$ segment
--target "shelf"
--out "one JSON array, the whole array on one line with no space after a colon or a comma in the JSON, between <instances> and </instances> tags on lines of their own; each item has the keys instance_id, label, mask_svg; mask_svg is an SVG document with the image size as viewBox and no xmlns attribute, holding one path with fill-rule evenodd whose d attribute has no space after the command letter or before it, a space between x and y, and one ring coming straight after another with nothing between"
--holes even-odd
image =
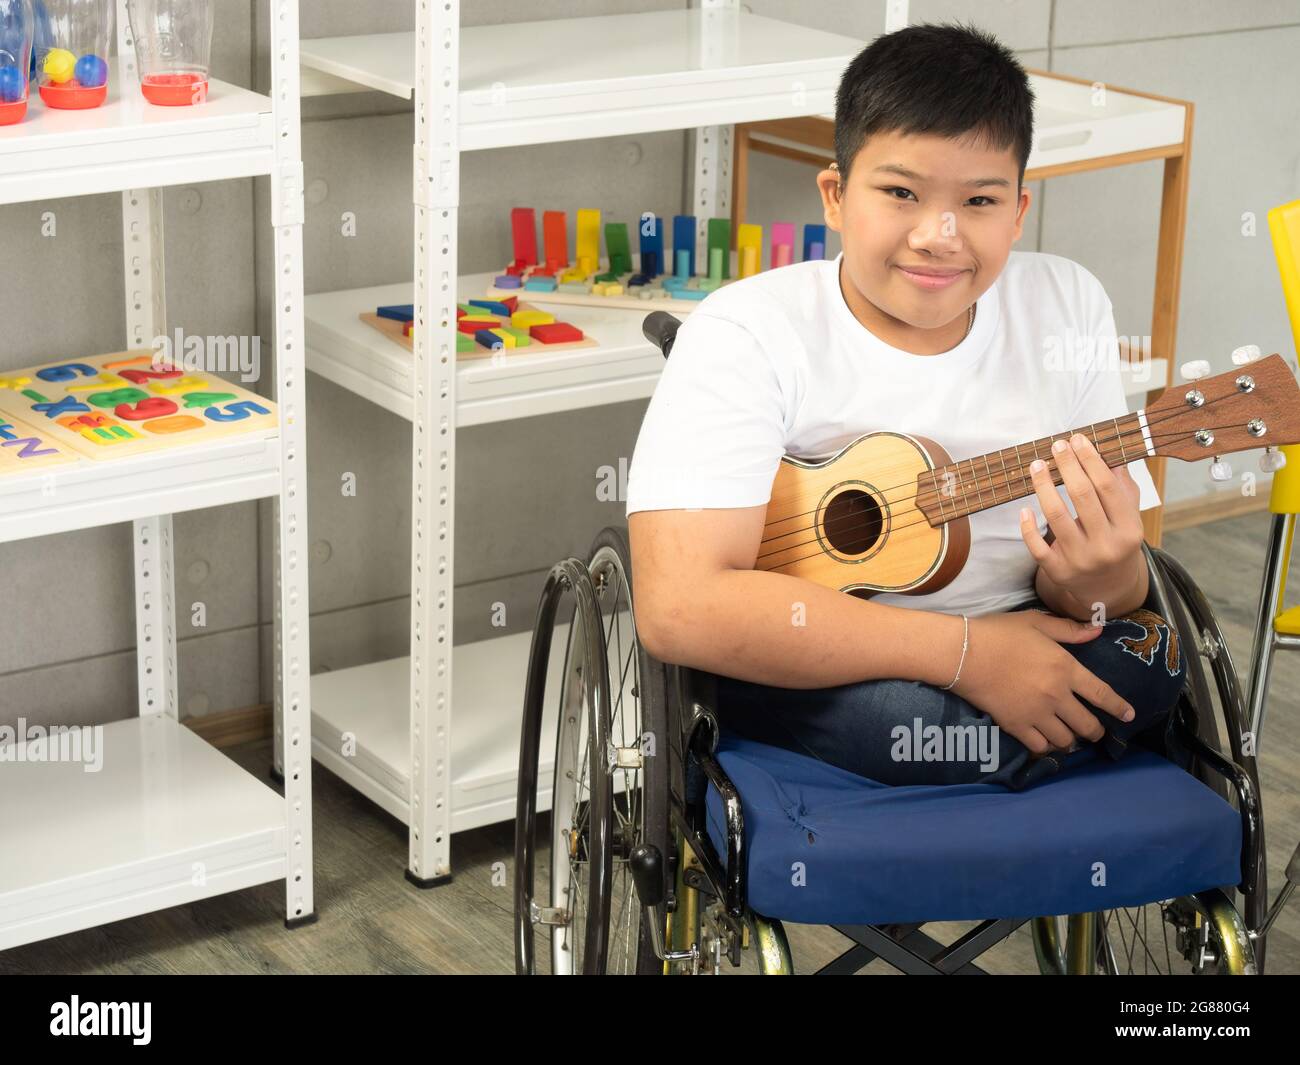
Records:
<instances>
[{"instance_id":1,"label":"shelf","mask_svg":"<svg viewBox=\"0 0 1300 1065\"><path fill-rule=\"evenodd\" d=\"M457 832L515 818L520 731L531 631L455 646L452 668L453 695L450 722L451 832ZM410 659L405 657L312 676L313 758L394 816L409 824L410 754ZM539 780L540 809L549 809L559 684L568 637L568 624L557 624L552 642L547 691L557 693L544 709ZM355 752L344 756L344 732L355 736Z\"/></svg>"},{"instance_id":2,"label":"shelf","mask_svg":"<svg viewBox=\"0 0 1300 1065\"><path fill-rule=\"evenodd\" d=\"M119 460L82 460L72 465L51 467L26 475L0 478L0 543L27 538L277 495L280 490L280 444L278 436L248 435L192 447L168 449Z\"/></svg>"},{"instance_id":3,"label":"shelf","mask_svg":"<svg viewBox=\"0 0 1300 1065\"><path fill-rule=\"evenodd\" d=\"M641 334L642 313L623 309L550 304L538 293L525 293L520 297L571 322L602 342L598 348L509 356L496 365L487 360L460 363L457 373L457 428L651 397L664 365L662 353ZM317 294L306 298L307 369L403 418L412 420L412 353L359 319L359 314L379 306L413 303L413 285L401 284ZM1122 363L1126 396L1139 397L1165 386L1166 360L1151 360L1149 372L1140 378ZM480 298L494 274L463 275L458 283L459 299Z\"/></svg>"},{"instance_id":4,"label":"shelf","mask_svg":"<svg viewBox=\"0 0 1300 1065\"><path fill-rule=\"evenodd\" d=\"M1034 94L1034 142L1028 159L1026 180L1038 180L1054 169L1183 143L1185 124L1185 107L1180 104L1130 93L1107 86L1102 97L1090 85L1035 72L1028 75ZM785 131L758 129L751 131L752 139L797 150L812 147L826 152L829 159L833 141L834 113L819 113L794 136L781 135Z\"/></svg>"},{"instance_id":5,"label":"shelf","mask_svg":"<svg viewBox=\"0 0 1300 1065\"><path fill-rule=\"evenodd\" d=\"M663 356L640 332L643 315L628 310L551 305L532 292L520 296L527 302L551 311L595 337L602 346L506 357L495 365L488 359L460 362L457 372L457 427L464 427L650 397L662 370ZM306 368L404 418L412 419L412 353L360 320L358 315L382 305L413 303L413 284L401 284L312 295L306 298ZM480 298L495 275L486 273L460 277L458 288L462 299Z\"/></svg>"},{"instance_id":6,"label":"shelf","mask_svg":"<svg viewBox=\"0 0 1300 1065\"><path fill-rule=\"evenodd\" d=\"M739 11L682 10L549 20L460 29L460 150L474 150L808 115L832 108L840 75L864 42ZM408 100L414 97L415 41L413 32L302 41L302 64L315 74L305 93L337 92L346 84L354 91L382 91Z\"/></svg>"},{"instance_id":7,"label":"shelf","mask_svg":"<svg viewBox=\"0 0 1300 1065\"><path fill-rule=\"evenodd\" d=\"M46 108L34 92L26 118L18 124L0 127L0 204L13 203L268 174L275 168L272 102L264 96L212 79L206 103L192 107L165 107L150 105L133 89L123 100L115 72L110 78L108 100L100 107L82 111L63 111Z\"/></svg>"},{"instance_id":8,"label":"shelf","mask_svg":"<svg viewBox=\"0 0 1300 1065\"><path fill-rule=\"evenodd\" d=\"M0 762L0 853L9 857L0 864L0 950L285 877L286 827L284 799L171 717L154 715L115 722L102 727L102 767L91 773L83 762Z\"/></svg>"}]
</instances>

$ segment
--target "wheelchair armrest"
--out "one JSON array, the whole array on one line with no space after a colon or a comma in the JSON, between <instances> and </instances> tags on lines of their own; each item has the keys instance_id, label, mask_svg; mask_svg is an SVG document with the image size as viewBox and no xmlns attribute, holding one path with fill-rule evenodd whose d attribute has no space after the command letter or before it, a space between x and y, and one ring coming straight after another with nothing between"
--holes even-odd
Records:
<instances>
[{"instance_id":1,"label":"wheelchair armrest","mask_svg":"<svg viewBox=\"0 0 1300 1065\"><path fill-rule=\"evenodd\" d=\"M1189 718L1193 707L1181 697L1175 708L1173 726L1179 738L1204 765L1226 779L1236 792L1242 823L1242 878L1239 887L1244 894L1251 895L1255 892L1258 868L1260 811L1256 791L1248 774L1234 762L1205 743L1194 730L1194 724Z\"/></svg>"}]
</instances>

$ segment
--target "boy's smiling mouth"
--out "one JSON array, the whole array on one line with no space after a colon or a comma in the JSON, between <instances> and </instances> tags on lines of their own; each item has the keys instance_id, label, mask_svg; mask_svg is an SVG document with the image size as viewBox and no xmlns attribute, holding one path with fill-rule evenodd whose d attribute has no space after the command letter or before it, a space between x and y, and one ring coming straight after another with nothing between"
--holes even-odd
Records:
<instances>
[{"instance_id":1,"label":"boy's smiling mouth","mask_svg":"<svg viewBox=\"0 0 1300 1065\"><path fill-rule=\"evenodd\" d=\"M896 268L909 280L920 288L931 291L947 288L954 283L968 271L964 269L941 268L917 266L911 267L896 263Z\"/></svg>"}]
</instances>

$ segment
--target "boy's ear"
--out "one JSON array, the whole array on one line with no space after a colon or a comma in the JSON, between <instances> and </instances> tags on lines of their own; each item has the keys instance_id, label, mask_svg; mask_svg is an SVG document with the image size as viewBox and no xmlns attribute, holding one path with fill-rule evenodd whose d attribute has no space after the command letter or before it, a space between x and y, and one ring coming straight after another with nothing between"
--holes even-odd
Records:
<instances>
[{"instance_id":1,"label":"boy's ear","mask_svg":"<svg viewBox=\"0 0 1300 1065\"><path fill-rule=\"evenodd\" d=\"M1022 234L1024 221L1032 199L1032 195L1028 184L1021 185L1013 239L1013 243L1019 240Z\"/></svg>"},{"instance_id":2,"label":"boy's ear","mask_svg":"<svg viewBox=\"0 0 1300 1065\"><path fill-rule=\"evenodd\" d=\"M841 232L841 205L843 192L842 177L838 170L826 168L820 171L816 179L823 204L824 218L828 226L834 231Z\"/></svg>"}]
</instances>

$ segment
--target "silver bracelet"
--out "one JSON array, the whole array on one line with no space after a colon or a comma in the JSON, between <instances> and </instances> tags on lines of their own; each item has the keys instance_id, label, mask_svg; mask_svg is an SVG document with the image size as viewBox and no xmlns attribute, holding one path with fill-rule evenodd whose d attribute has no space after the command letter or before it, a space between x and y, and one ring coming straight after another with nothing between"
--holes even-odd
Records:
<instances>
[{"instance_id":1,"label":"silver bracelet","mask_svg":"<svg viewBox=\"0 0 1300 1065\"><path fill-rule=\"evenodd\" d=\"M940 690L949 690L957 683L963 666L967 651L969 630L969 622L967 614L963 614L964 628L963 645L961 657L958 665L956 674L950 683L942 687Z\"/></svg>"}]
</instances>

